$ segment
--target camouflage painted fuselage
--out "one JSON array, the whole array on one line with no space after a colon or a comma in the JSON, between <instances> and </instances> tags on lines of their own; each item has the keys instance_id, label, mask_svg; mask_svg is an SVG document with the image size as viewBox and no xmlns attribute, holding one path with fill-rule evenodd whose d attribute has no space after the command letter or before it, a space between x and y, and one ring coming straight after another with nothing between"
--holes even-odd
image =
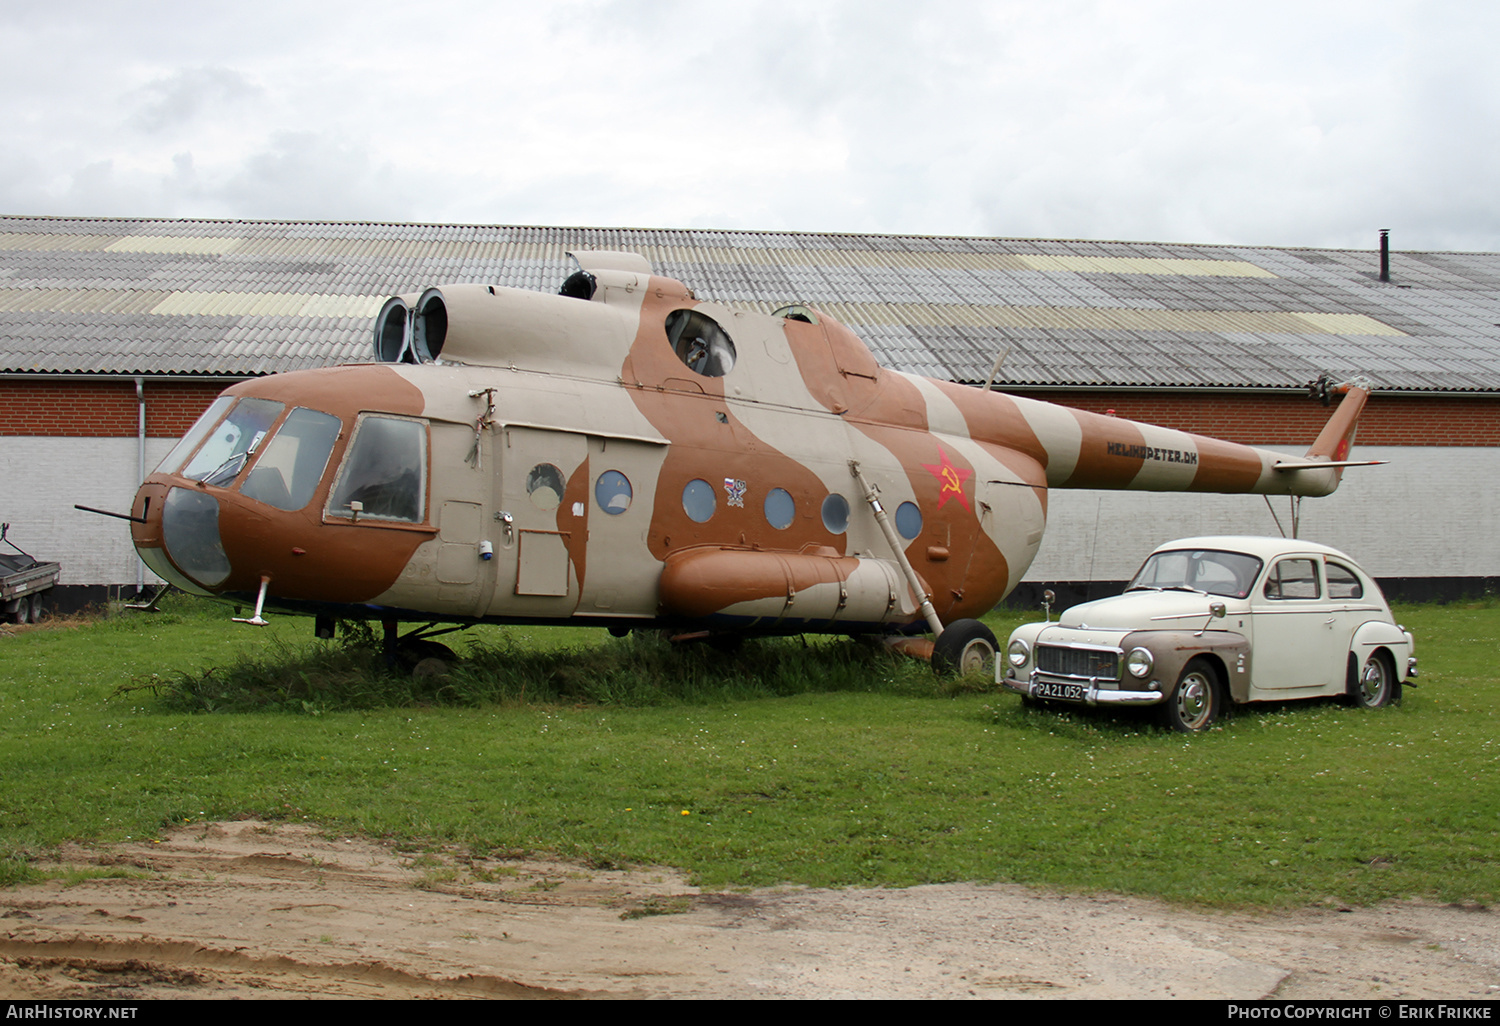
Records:
<instances>
[{"instance_id":1,"label":"camouflage painted fuselage","mask_svg":"<svg viewBox=\"0 0 1500 1026\"><path fill-rule=\"evenodd\" d=\"M881 368L854 333L819 311L775 316L698 302L683 284L651 274L638 257L584 254L591 299L472 285L444 287L388 304L381 321L393 360L440 353L437 361L375 363L277 375L234 385L227 397L275 399L282 410L231 480L188 476L192 445L148 478L135 501L133 537L147 563L175 583L240 602L252 602L264 579L270 608L402 619L575 622L850 633L921 626L918 600L852 473L853 460L894 518L906 556L943 621L985 613L1018 583L1041 544L1050 487L1323 494L1337 487L1339 468L1278 472L1281 454ZM420 423L427 447L412 513L384 516L338 500L355 436L376 415ZM338 418L337 435L310 500L295 510L269 505L245 486L290 413L298 407ZM204 575L161 519L167 507L195 511L194 544L202 544L211 511L226 570ZM1312 459L1344 459L1364 394L1355 389L1309 454ZM689 342L728 348L714 363Z\"/></svg>"}]
</instances>

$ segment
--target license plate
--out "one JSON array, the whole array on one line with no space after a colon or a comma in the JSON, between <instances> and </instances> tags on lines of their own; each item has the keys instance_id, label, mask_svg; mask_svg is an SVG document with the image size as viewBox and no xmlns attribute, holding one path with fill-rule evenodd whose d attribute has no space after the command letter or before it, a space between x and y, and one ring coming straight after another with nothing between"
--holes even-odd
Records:
<instances>
[{"instance_id":1,"label":"license plate","mask_svg":"<svg viewBox=\"0 0 1500 1026\"><path fill-rule=\"evenodd\" d=\"M1032 697L1042 699L1048 699L1079 702L1085 701L1085 686L1081 684L1065 683L1056 683L1037 681L1032 685Z\"/></svg>"}]
</instances>

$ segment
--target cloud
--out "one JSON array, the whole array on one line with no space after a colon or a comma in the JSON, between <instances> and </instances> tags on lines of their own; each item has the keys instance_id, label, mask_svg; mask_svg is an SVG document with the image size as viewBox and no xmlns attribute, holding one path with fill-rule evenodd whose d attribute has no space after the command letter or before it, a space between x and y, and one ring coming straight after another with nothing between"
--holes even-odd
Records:
<instances>
[{"instance_id":1,"label":"cloud","mask_svg":"<svg viewBox=\"0 0 1500 1026\"><path fill-rule=\"evenodd\" d=\"M131 119L133 126L152 134L187 127L203 116L232 117L236 108L262 95L263 90L237 71L220 67L200 67L178 70L150 82L138 91L141 101Z\"/></svg>"},{"instance_id":2,"label":"cloud","mask_svg":"<svg viewBox=\"0 0 1500 1026\"><path fill-rule=\"evenodd\" d=\"M215 181L200 183L197 194L232 217L301 220L391 220L412 209L417 197L395 167L374 157L366 147L314 132L276 132L265 147L249 155L232 167L216 169Z\"/></svg>"},{"instance_id":3,"label":"cloud","mask_svg":"<svg viewBox=\"0 0 1500 1026\"><path fill-rule=\"evenodd\" d=\"M1500 75L1484 50L1500 29L1500 13L1402 0L1263 1L1252 10L1155 0L1109 2L754 0L709 5L693 0L555 0L549 3L434 1L421 7L371 0L357 7L267 0L253 7L92 5L84 18L33 5L17 23L15 57L0 69L9 105L8 156L0 157L0 210L35 213L388 219L1007 235L1295 245L1369 246L1375 228L1391 226L1406 245L1500 250L1500 215L1488 184L1500 174Z\"/></svg>"}]
</instances>

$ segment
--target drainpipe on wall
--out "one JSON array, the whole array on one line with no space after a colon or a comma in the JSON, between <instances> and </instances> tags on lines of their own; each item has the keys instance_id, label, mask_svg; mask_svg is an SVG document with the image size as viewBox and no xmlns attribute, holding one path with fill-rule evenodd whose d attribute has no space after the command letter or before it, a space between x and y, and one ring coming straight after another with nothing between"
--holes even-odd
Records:
<instances>
[{"instance_id":1,"label":"drainpipe on wall","mask_svg":"<svg viewBox=\"0 0 1500 1026\"><path fill-rule=\"evenodd\" d=\"M143 484L146 476L146 410L144 392L144 378L138 375L134 377L138 406L138 487ZM141 596L145 589L145 564L137 555L137 597Z\"/></svg>"}]
</instances>

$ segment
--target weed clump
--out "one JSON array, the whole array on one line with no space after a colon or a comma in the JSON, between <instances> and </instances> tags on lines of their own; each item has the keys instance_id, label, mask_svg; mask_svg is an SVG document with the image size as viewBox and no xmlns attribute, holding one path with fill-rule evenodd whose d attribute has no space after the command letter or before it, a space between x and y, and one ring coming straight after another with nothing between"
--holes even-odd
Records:
<instances>
[{"instance_id":1,"label":"weed clump","mask_svg":"<svg viewBox=\"0 0 1500 1026\"><path fill-rule=\"evenodd\" d=\"M402 661L388 669L380 643L368 624L341 625L337 642L295 646L278 642L257 653L247 653L228 664L193 672L179 671L125 684L116 694L150 689L169 710L200 712L277 710L316 715L326 711L425 706L478 707L513 703L642 706L707 703L819 692L868 691L932 695L938 690L928 668L878 647L845 640L807 642L800 638L768 638L747 643L728 653L703 644L674 644L655 633L640 632L592 646L548 650L529 646L509 633L471 643L464 659L442 660Z\"/></svg>"},{"instance_id":2,"label":"weed clump","mask_svg":"<svg viewBox=\"0 0 1500 1026\"><path fill-rule=\"evenodd\" d=\"M31 883L41 879L42 875L32 864L32 859L23 851L11 851L0 854L0 890Z\"/></svg>"}]
</instances>

